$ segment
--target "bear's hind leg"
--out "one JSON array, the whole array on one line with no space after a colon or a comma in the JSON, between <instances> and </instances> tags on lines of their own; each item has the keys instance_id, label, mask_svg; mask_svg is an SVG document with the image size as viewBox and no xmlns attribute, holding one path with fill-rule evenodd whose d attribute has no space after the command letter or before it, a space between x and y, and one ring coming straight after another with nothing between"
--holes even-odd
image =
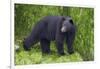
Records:
<instances>
[{"instance_id":1,"label":"bear's hind leg","mask_svg":"<svg viewBox=\"0 0 100 69\"><path fill-rule=\"evenodd\" d=\"M50 54L50 41L46 39L41 39L40 42L42 51L43 52L41 53Z\"/></svg>"}]
</instances>

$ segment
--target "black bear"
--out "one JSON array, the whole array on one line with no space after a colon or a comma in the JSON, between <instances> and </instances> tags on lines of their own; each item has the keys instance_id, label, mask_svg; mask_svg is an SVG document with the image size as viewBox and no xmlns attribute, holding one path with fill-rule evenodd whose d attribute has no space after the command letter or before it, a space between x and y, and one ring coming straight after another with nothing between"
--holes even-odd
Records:
<instances>
[{"instance_id":1,"label":"black bear","mask_svg":"<svg viewBox=\"0 0 100 69\"><path fill-rule=\"evenodd\" d=\"M65 55L63 46L64 42L64 38L66 41L69 55L70 54L72 54L74 52L73 47L72 45L75 37L75 33L76 29L74 24L72 18L68 16L47 16L43 18L39 21L38 22L34 27L31 33L24 41L24 46L23 46L25 50L30 50L31 46L37 43L38 42L40 42L41 47L42 51L42 53L48 53L49 55L50 51L50 41L51 41L55 40L57 48L58 54L60 55L64 55L64 53Z\"/></svg>"}]
</instances>

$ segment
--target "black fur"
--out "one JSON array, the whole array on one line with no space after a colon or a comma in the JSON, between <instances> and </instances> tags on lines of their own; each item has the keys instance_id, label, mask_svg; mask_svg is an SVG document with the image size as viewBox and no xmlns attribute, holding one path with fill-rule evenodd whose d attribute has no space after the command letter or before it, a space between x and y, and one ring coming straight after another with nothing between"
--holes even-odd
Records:
<instances>
[{"instance_id":1,"label":"black fur","mask_svg":"<svg viewBox=\"0 0 100 69\"><path fill-rule=\"evenodd\" d=\"M74 52L73 49L73 44L72 46L75 36L75 27L72 19L70 18L72 17L65 16L67 17L63 16L48 16L43 18L34 26L34 27L31 33L24 41L24 46L23 46L25 50L30 50L31 46L32 45L37 44L35 43L40 42L42 51L42 53L50 53L50 41L51 41L55 40L56 42L56 43L58 54L63 55L64 55L64 47L63 49L64 39L66 39L66 40L68 51L68 53L72 54ZM70 22L71 25L70 30L69 30L65 32L61 32L62 25L64 21ZM66 26L67 27L68 27L67 23ZM67 21L68 20L70 21Z\"/></svg>"}]
</instances>

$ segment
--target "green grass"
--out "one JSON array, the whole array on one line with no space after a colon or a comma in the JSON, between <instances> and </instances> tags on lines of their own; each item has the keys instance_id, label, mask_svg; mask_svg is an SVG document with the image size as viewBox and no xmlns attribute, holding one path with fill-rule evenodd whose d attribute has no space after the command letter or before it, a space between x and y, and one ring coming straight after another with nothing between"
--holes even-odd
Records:
<instances>
[{"instance_id":1,"label":"green grass","mask_svg":"<svg viewBox=\"0 0 100 69\"><path fill-rule=\"evenodd\" d=\"M83 61L82 57L81 56L78 52L73 53L75 54L69 55L67 52L66 55L62 56L59 56L55 50L54 45L56 44L52 43L51 48L51 54L42 54L41 52L40 45L39 44L35 45L36 46L32 48L31 51L24 51L21 47L20 50L18 52L14 52L16 53L15 56L15 64L18 65L34 64L42 64L55 63L61 63L72 62Z\"/></svg>"}]
</instances>

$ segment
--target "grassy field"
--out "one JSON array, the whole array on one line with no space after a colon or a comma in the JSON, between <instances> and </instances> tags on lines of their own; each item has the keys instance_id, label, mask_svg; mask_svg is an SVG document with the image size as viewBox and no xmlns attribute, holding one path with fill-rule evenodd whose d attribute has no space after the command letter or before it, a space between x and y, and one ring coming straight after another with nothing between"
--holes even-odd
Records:
<instances>
[{"instance_id":1,"label":"grassy field","mask_svg":"<svg viewBox=\"0 0 100 69\"><path fill-rule=\"evenodd\" d=\"M55 6L49 6L35 5L19 4L15 4L15 26L15 32L14 34L15 38L15 42L14 44L19 46L19 51L16 51L15 49L15 56L14 54L15 60L15 64L18 65L35 64L39 64L56 63L62 63L71 62L88 61L93 61L94 59L94 9L92 8L87 8L75 7L71 7ZM65 56L59 56L57 53L55 42L52 42L50 48L51 46L52 53L49 55L45 55L47 54L42 55L40 45L41 44L37 43L32 50L28 52L24 51L23 46L23 42L24 38L28 36L32 30L33 27L37 22L39 20L43 17L45 16L49 16L50 15L66 16L70 16L72 17L74 22L75 22L77 28L75 40L73 46L74 44L74 47L75 53L71 55L70 56L67 52L66 44L64 47L66 54Z\"/></svg>"},{"instance_id":2,"label":"grassy field","mask_svg":"<svg viewBox=\"0 0 100 69\"><path fill-rule=\"evenodd\" d=\"M15 63L16 65L29 64L41 64L54 63L68 62L72 62L83 61L82 57L81 56L78 52L73 53L75 54L69 55L67 52L65 56L59 56L57 53L55 48L53 47L55 47L55 43L52 43L51 47L52 53L50 55L44 54L41 53L40 45L38 44L36 44L34 48L30 51L29 52L25 51L22 49L18 52L15 54Z\"/></svg>"}]
</instances>

